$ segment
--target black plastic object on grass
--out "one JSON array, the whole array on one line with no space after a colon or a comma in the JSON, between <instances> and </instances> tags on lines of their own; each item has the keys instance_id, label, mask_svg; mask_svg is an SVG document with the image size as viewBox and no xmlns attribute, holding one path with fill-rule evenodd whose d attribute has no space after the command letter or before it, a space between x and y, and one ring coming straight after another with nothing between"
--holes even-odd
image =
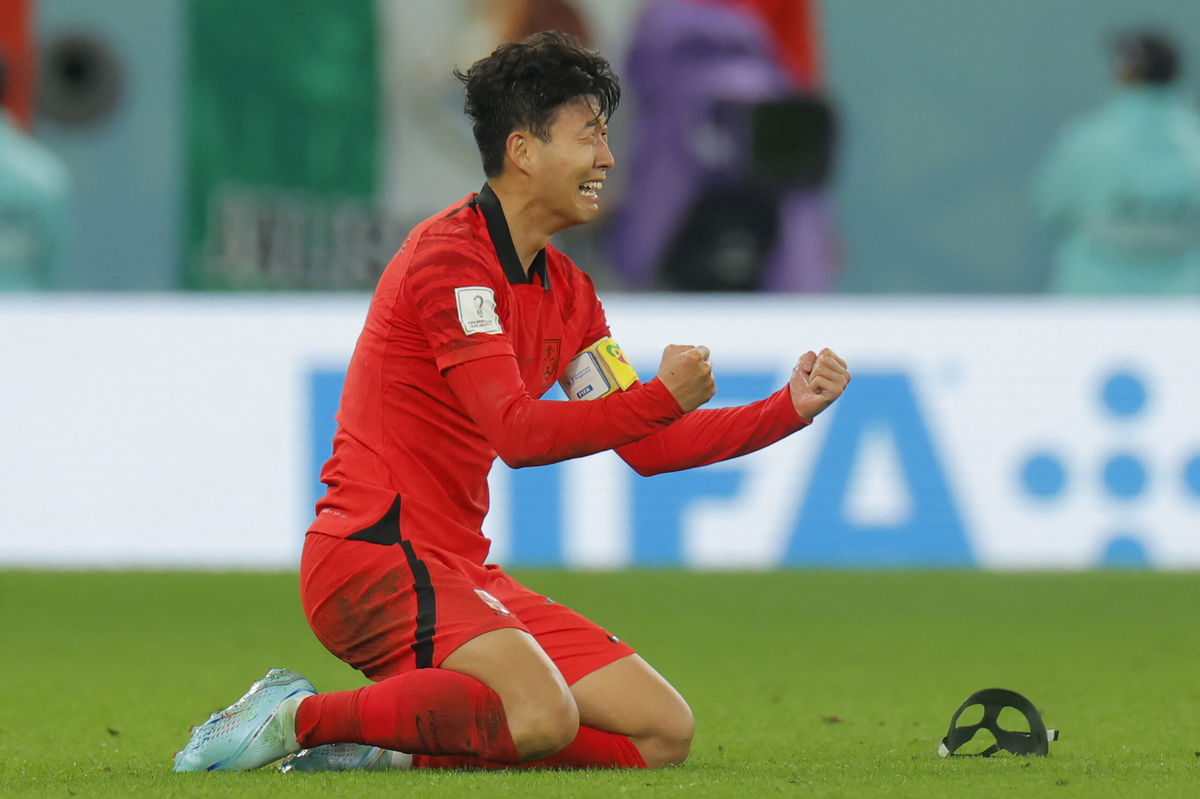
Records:
<instances>
[{"instance_id":1,"label":"black plastic object on grass","mask_svg":"<svg viewBox=\"0 0 1200 799\"><path fill-rule=\"evenodd\" d=\"M952 756L981 729L990 731L996 740L993 745L974 755L986 757L1003 750L1019 755L1032 755L1045 756L1049 754L1049 742L1059 739L1058 730L1046 728L1037 710L1029 700L1017 692L1005 689L993 688L978 691L969 696L958 708L951 719L948 732L939 745L938 754L943 757ZM1029 726L1029 732L1006 730L999 725L999 717L1003 709L1011 707L1024 716ZM982 720L975 724L958 726L959 717L969 708L977 705L983 706Z\"/></svg>"}]
</instances>

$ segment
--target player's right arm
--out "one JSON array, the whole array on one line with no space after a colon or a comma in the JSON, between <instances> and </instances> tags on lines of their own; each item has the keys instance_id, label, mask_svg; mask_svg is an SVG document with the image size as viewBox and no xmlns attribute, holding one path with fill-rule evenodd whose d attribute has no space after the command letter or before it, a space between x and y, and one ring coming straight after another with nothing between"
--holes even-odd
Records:
<instances>
[{"instance_id":1,"label":"player's right arm","mask_svg":"<svg viewBox=\"0 0 1200 799\"><path fill-rule=\"evenodd\" d=\"M706 349L673 345L666 349L656 377L645 384L589 402L567 402L535 399L530 395L520 375L515 356L507 354L466 361L447 370L444 376L461 405L505 463L514 468L558 462L629 444L662 429L712 397L715 389Z\"/></svg>"},{"instance_id":2,"label":"player's right arm","mask_svg":"<svg viewBox=\"0 0 1200 799\"><path fill-rule=\"evenodd\" d=\"M587 403L536 400L527 389L519 369L514 346L505 329L497 297L505 294L493 271L457 237L430 234L411 249L412 262L399 301L415 313L415 321L430 346L436 366L461 406L506 464L515 467L552 463L625 445L664 428L713 396L715 390L706 350L689 347L668 347L656 378L632 390Z\"/></svg>"},{"instance_id":3,"label":"player's right arm","mask_svg":"<svg viewBox=\"0 0 1200 799\"><path fill-rule=\"evenodd\" d=\"M707 346L668 345L664 350L663 356L656 378L663 382L686 413L697 408L713 397L716 389L709 360L709 350Z\"/></svg>"}]
</instances>

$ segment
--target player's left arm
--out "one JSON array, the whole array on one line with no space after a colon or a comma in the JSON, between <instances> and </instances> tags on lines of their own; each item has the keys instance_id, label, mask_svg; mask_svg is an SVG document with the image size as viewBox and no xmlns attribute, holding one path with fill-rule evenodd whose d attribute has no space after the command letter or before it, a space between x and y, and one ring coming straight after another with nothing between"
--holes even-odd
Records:
<instances>
[{"instance_id":1,"label":"player's left arm","mask_svg":"<svg viewBox=\"0 0 1200 799\"><path fill-rule=\"evenodd\" d=\"M824 349L819 353L808 351L798 360L787 385L765 399L738 407L695 410L664 429L633 443L617 448L616 452L639 474L646 476L702 466L751 453L778 441L806 426L843 393L851 378L846 362L830 349Z\"/></svg>"},{"instance_id":2,"label":"player's left arm","mask_svg":"<svg viewBox=\"0 0 1200 799\"><path fill-rule=\"evenodd\" d=\"M819 353L807 352L799 358L787 385L765 399L739 407L716 409L694 409L664 428L614 450L637 472L645 476L701 466L757 451L805 427L843 392L851 377L844 361L828 348ZM592 303L591 343L569 363L560 381L569 400L595 399L639 385L637 376L612 337L606 317L589 278L579 270L573 273L581 283L576 290Z\"/></svg>"}]
</instances>

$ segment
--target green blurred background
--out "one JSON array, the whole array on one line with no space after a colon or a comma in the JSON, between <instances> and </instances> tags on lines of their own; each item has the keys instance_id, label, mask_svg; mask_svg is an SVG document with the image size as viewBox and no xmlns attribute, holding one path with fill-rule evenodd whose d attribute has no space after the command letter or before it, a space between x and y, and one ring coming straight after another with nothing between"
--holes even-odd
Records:
<instances>
[{"instance_id":1,"label":"green blurred background","mask_svg":"<svg viewBox=\"0 0 1200 799\"><path fill-rule=\"evenodd\" d=\"M32 129L68 165L74 184L72 245L54 285L66 289L143 290L234 287L366 288L410 224L476 187L476 177L447 176L446 185L392 184L390 161L412 144L396 114L445 115L448 140L463 133L459 99L399 92L413 104L397 110L395 83L450 69L481 48L469 46L481 3L396 4L388 0L33 0L29 25L37 47L45 48L66 34L83 32L108 46L120 72L120 94L112 110L84 124L66 123L35 108ZM843 257L839 290L856 293L1039 292L1046 282L1050 244L1031 211L1030 186L1034 170L1063 123L1098 104L1110 87L1105 38L1122 27L1153 25L1172 32L1187 54L1200 53L1200 5L1190 0L1013 0L1003 3L914 0L903 3L826 2L816 6L824 87L838 111L840 137L833 190ZM642 0L578 4L590 17L599 47L620 69ZM276 263L268 281L238 268L273 236ZM584 241L576 245L603 277L603 252ZM1195 94L1197 57L1185 60L1183 86ZM406 40L427 51L420 60L395 51ZM632 103L617 120L617 128L636 125ZM456 36L444 41L433 33L449 25ZM325 275L309 262L337 264ZM463 169L478 171L468 152Z\"/></svg>"}]
</instances>

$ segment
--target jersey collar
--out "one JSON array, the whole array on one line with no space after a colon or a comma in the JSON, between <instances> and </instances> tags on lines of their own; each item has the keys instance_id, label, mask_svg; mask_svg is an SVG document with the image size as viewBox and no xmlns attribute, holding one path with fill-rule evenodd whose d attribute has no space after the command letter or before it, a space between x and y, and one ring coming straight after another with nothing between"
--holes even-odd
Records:
<instances>
[{"instance_id":1,"label":"jersey collar","mask_svg":"<svg viewBox=\"0 0 1200 799\"><path fill-rule=\"evenodd\" d=\"M471 202L482 211L495 251L505 274L511 284L531 284L535 274L539 277L544 288L549 291L550 287L546 262L546 252L544 248L538 252L533 261L528 276L524 271L517 256L511 234L499 200L489 185L485 183L483 187Z\"/></svg>"}]
</instances>

